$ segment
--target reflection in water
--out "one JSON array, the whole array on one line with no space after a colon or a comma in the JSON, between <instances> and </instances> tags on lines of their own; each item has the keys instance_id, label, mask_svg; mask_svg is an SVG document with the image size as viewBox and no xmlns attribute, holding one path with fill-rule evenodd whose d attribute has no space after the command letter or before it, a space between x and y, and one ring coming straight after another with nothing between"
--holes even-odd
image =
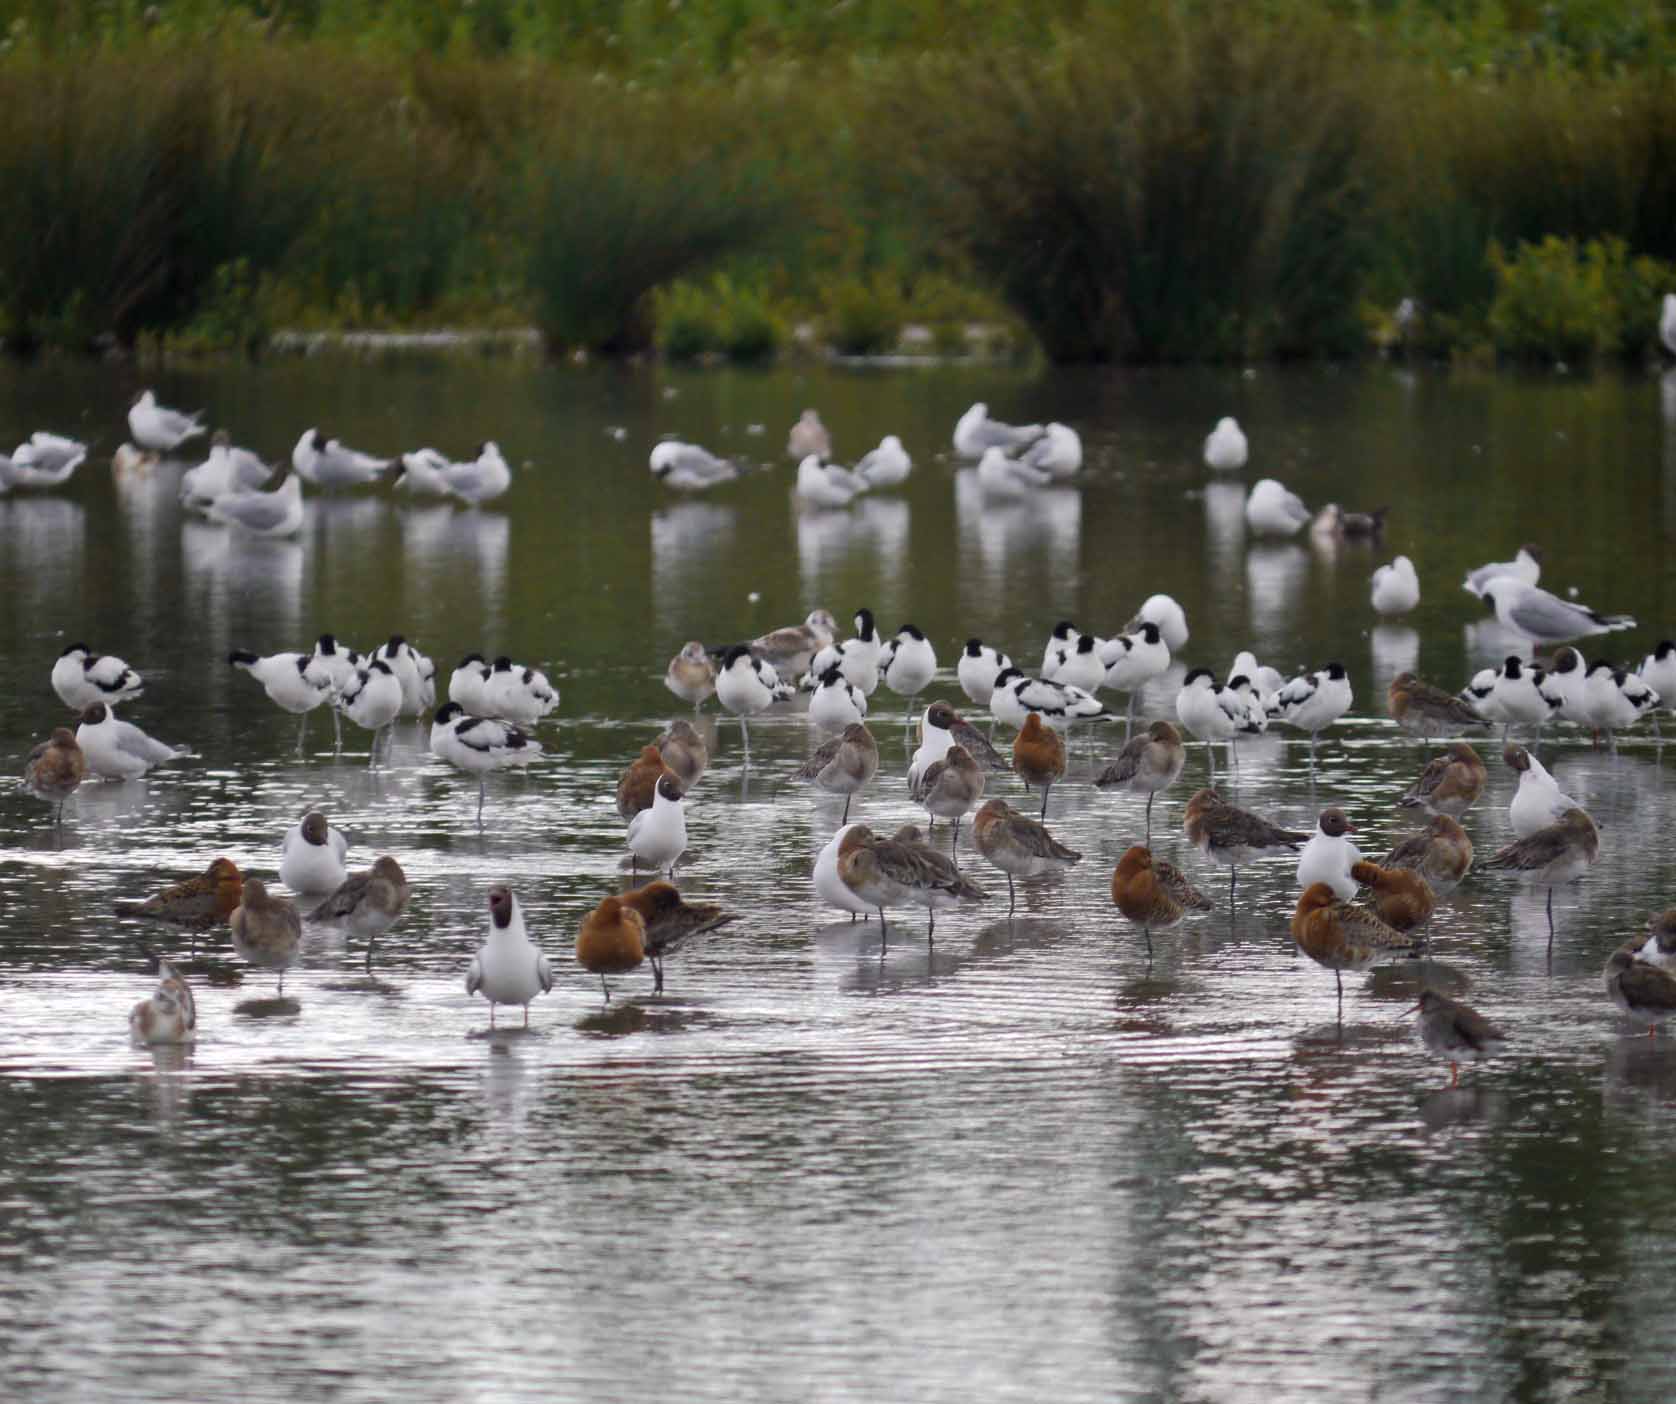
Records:
<instances>
[{"instance_id":1,"label":"reflection in water","mask_svg":"<svg viewBox=\"0 0 1676 1404\"><path fill-rule=\"evenodd\" d=\"M4 534L9 592L17 605L43 622L56 623L63 618L65 603L75 599L85 580L84 537L84 510L78 503L50 495L13 494L0 497L0 533Z\"/></svg>"},{"instance_id":2,"label":"reflection in water","mask_svg":"<svg viewBox=\"0 0 1676 1404\"><path fill-rule=\"evenodd\" d=\"M1206 484L1204 491L1204 502L1209 559L1207 563L1212 570L1224 577L1231 576L1237 566L1245 538L1244 508L1246 495L1243 485L1235 482L1213 481Z\"/></svg>"},{"instance_id":3,"label":"reflection in water","mask_svg":"<svg viewBox=\"0 0 1676 1404\"><path fill-rule=\"evenodd\" d=\"M1468 671L1461 677L1459 685L1464 685L1473 673L1484 667L1497 667L1510 655L1529 658L1534 656L1534 649L1530 640L1503 625L1496 616L1491 615L1463 626L1462 632Z\"/></svg>"},{"instance_id":4,"label":"reflection in water","mask_svg":"<svg viewBox=\"0 0 1676 1404\"><path fill-rule=\"evenodd\" d=\"M1260 654L1284 650L1296 637L1295 617L1309 579L1310 564L1308 552L1298 545L1254 544L1247 552L1245 563L1250 623L1253 636L1248 645Z\"/></svg>"},{"instance_id":5,"label":"reflection in water","mask_svg":"<svg viewBox=\"0 0 1676 1404\"><path fill-rule=\"evenodd\" d=\"M702 501L682 501L654 510L650 516L650 539L652 574L652 603L659 626L667 634L690 638L694 625L693 599L705 595L709 582L736 551L737 507Z\"/></svg>"},{"instance_id":6,"label":"reflection in water","mask_svg":"<svg viewBox=\"0 0 1676 1404\"><path fill-rule=\"evenodd\" d=\"M273 646L299 647L304 637L301 608L306 552L300 541L264 539L205 522L183 521L180 536L182 565L188 605L201 629L208 630L211 650L223 658L230 647L245 647L242 637L288 641ZM218 675L224 683L226 670L218 670Z\"/></svg>"},{"instance_id":7,"label":"reflection in water","mask_svg":"<svg viewBox=\"0 0 1676 1404\"><path fill-rule=\"evenodd\" d=\"M1370 632L1373 682L1376 694L1383 694L1394 677L1403 672L1417 671L1419 662L1420 636L1416 630L1406 625L1377 624Z\"/></svg>"},{"instance_id":8,"label":"reflection in water","mask_svg":"<svg viewBox=\"0 0 1676 1404\"><path fill-rule=\"evenodd\" d=\"M1042 583L1073 580L1080 568L1082 494L1078 489L1051 487L1038 490L1019 500L998 500L982 492L975 469L963 469L955 474L955 509L958 527L962 602L980 617L994 606L971 595L974 586L980 596L1031 574Z\"/></svg>"},{"instance_id":9,"label":"reflection in water","mask_svg":"<svg viewBox=\"0 0 1676 1404\"><path fill-rule=\"evenodd\" d=\"M498 636L503 628L501 617L505 604L506 567L511 531L511 517L500 512L463 510L450 505L406 507L398 513L405 553L410 561L431 581L471 590L485 607L485 635Z\"/></svg>"}]
</instances>

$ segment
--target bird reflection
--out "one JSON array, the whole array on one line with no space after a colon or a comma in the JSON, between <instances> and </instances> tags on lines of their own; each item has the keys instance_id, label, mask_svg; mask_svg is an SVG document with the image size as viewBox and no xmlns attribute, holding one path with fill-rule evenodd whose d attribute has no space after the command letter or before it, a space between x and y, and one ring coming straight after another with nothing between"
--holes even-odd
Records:
<instances>
[{"instance_id":1,"label":"bird reflection","mask_svg":"<svg viewBox=\"0 0 1676 1404\"><path fill-rule=\"evenodd\" d=\"M301 603L306 551L299 541L258 538L229 528L186 520L181 527L181 555L190 606L210 636L207 640L215 654L224 654L232 646L231 630L257 627L276 637L295 637L300 633Z\"/></svg>"},{"instance_id":2,"label":"bird reflection","mask_svg":"<svg viewBox=\"0 0 1676 1404\"><path fill-rule=\"evenodd\" d=\"M1265 544L1252 546L1247 553L1245 565L1252 632L1258 652L1277 650L1292 643L1296 636L1297 616L1309 575L1309 555L1300 545Z\"/></svg>"},{"instance_id":3,"label":"bird reflection","mask_svg":"<svg viewBox=\"0 0 1676 1404\"><path fill-rule=\"evenodd\" d=\"M1472 1085L1443 1088L1428 1095L1420 1104L1419 1113L1422 1122L1428 1131L1437 1132L1456 1126L1476 1124L1496 1125L1506 1118L1509 1107L1507 1096L1495 1090Z\"/></svg>"},{"instance_id":4,"label":"bird reflection","mask_svg":"<svg viewBox=\"0 0 1676 1404\"><path fill-rule=\"evenodd\" d=\"M190 1107L193 1083L191 1078L182 1075L192 1068L193 1046L189 1043L147 1045L143 1052L152 1064L153 1075L141 1079L146 1095L152 1120L160 1129L173 1127Z\"/></svg>"},{"instance_id":5,"label":"bird reflection","mask_svg":"<svg viewBox=\"0 0 1676 1404\"><path fill-rule=\"evenodd\" d=\"M1373 677L1377 689L1381 691L1387 688L1391 679L1403 672L1412 672L1418 669L1420 638L1416 629L1402 625L1381 624L1374 627L1370 634Z\"/></svg>"},{"instance_id":6,"label":"bird reflection","mask_svg":"<svg viewBox=\"0 0 1676 1404\"><path fill-rule=\"evenodd\" d=\"M0 532L5 533L9 579L17 593L13 603L43 617L57 618L64 600L73 596L85 580L84 542L85 526L83 508L77 503L55 496L14 496L0 497Z\"/></svg>"},{"instance_id":7,"label":"bird reflection","mask_svg":"<svg viewBox=\"0 0 1676 1404\"><path fill-rule=\"evenodd\" d=\"M1203 491L1210 565L1217 575L1229 575L1236 566L1245 536L1245 489L1242 484L1234 482L1209 482Z\"/></svg>"},{"instance_id":8,"label":"bird reflection","mask_svg":"<svg viewBox=\"0 0 1676 1404\"><path fill-rule=\"evenodd\" d=\"M889 598L900 594L903 567L908 558L909 504L902 497L863 497L845 511L801 511L796 516L799 571L805 595L816 598L842 568L851 568L863 561L871 562L873 578L879 582L880 597Z\"/></svg>"},{"instance_id":9,"label":"bird reflection","mask_svg":"<svg viewBox=\"0 0 1676 1404\"><path fill-rule=\"evenodd\" d=\"M475 574L476 592L491 609L503 601L511 523L504 513L464 511L445 504L409 508L400 513L404 552L411 562L420 563L436 585L451 585L459 580L462 567Z\"/></svg>"},{"instance_id":10,"label":"bird reflection","mask_svg":"<svg viewBox=\"0 0 1676 1404\"><path fill-rule=\"evenodd\" d=\"M1042 488L1017 501L998 501L982 493L975 470L967 469L955 475L955 500L961 556L974 569L962 571L961 580L986 592L1010 584L1021 570L1033 574L1041 591L1052 592L1074 578L1079 570L1082 497L1078 490L1066 488Z\"/></svg>"},{"instance_id":11,"label":"bird reflection","mask_svg":"<svg viewBox=\"0 0 1676 1404\"><path fill-rule=\"evenodd\" d=\"M660 625L670 632L678 632L690 623L691 600L701 595L734 554L739 511L733 506L697 501L682 501L661 509L651 514L652 599Z\"/></svg>"},{"instance_id":12,"label":"bird reflection","mask_svg":"<svg viewBox=\"0 0 1676 1404\"><path fill-rule=\"evenodd\" d=\"M1462 626L1463 642L1469 661L1469 671L1481 666L1498 666L1510 655L1532 657L1532 643L1525 636L1507 628L1498 618L1491 616Z\"/></svg>"}]
</instances>

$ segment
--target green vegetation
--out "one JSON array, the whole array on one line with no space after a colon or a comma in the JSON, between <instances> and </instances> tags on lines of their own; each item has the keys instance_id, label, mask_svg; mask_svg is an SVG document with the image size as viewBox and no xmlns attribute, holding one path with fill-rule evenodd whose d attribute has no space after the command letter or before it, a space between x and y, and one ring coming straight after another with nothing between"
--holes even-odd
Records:
<instances>
[{"instance_id":1,"label":"green vegetation","mask_svg":"<svg viewBox=\"0 0 1676 1404\"><path fill-rule=\"evenodd\" d=\"M677 3L667 0L0 0L0 170L14 215L0 231L0 330L12 346L254 348L274 329L537 325L553 348L757 359L795 351L804 325L841 354L890 352L918 325L943 352L963 349L970 324L999 324L1006 345L1023 329L1053 359L1144 361L1350 354L1390 335L1391 307L1416 300L1405 344L1426 353L1565 359L1647 356L1657 298L1676 285L1676 1L1319 0L991 3L987 0Z\"/></svg>"}]
</instances>

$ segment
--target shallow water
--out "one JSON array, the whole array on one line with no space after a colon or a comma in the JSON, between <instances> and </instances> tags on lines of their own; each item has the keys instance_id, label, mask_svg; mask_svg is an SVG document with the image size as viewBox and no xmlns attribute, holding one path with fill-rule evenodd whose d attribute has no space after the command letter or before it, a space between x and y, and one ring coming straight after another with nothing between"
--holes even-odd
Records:
<instances>
[{"instance_id":1,"label":"shallow water","mask_svg":"<svg viewBox=\"0 0 1676 1404\"><path fill-rule=\"evenodd\" d=\"M777 783L807 750L797 710L753 724L748 771L735 722L707 723L716 758L692 800L682 884L743 918L670 966L661 999L645 970L615 980L611 1004L570 957L579 916L627 877L613 791L618 770L673 712L660 675L683 640L745 637L820 605L921 624L948 665L974 632L1033 664L1056 618L1112 630L1154 589L1178 595L1194 628L1184 661L1223 669L1242 645L1284 669L1342 658L1358 700L1310 773L1307 744L1276 735L1242 746L1235 795L1292 826L1339 802L1376 856L1414 822L1393 806L1427 755L1383 720L1383 683L1406 666L1453 686L1505 649L1458 583L1464 568L1540 541L1551 585L1643 621L1612 648L1637 658L1670 629L1676 391L1653 381L1457 380L1398 371L1075 375L995 369L678 374L396 360L374 364L314 360L169 377L158 388L278 458L310 421L380 453L428 442L458 454L491 433L523 471L503 507L474 513L359 496L312 500L301 542L249 545L180 515L177 464L119 483L107 468L132 383L104 366L0 370L0 424L83 431L99 451L63 496L0 499L0 751L15 758L62 716L46 674L73 638L125 655L150 681L125 716L200 753L140 783L84 786L57 833L25 795L0 804L0 1121L11 1133L0 1157L0 1377L8 1396L384 1399L533 1398L1179 1399L1652 1397L1676 1377L1664 1340L1676 1206L1665 1149L1676 1120L1676 1051L1631 1033L1600 992L1605 955L1673 891L1671 760L1647 737L1604 754L1570 733L1544 744L1549 766L1602 824L1601 863L1557 898L1551 951L1542 891L1477 873L1438 912L1431 970L1514 1034L1509 1050L1454 1088L1411 1038L1412 967L1347 977L1341 1026L1331 979L1290 945L1291 863L1246 868L1230 914L1224 874L1179 851L1218 909L1144 947L1108 904L1110 867L1141 831L1141 803L1095 793L1085 775L1116 749L1110 729L1080 747L1049 819L1085 861L1064 878L1021 886L1016 919L962 829L962 860L992 895L926 937L923 917L853 924L814 903L806 874L841 805ZM188 1052L131 1048L125 1010L149 990L138 943L165 938L109 911L221 853L271 874L282 830L313 802L354 835L356 860L395 852L416 891L366 977L360 944L313 932L276 1008L272 981L208 941L195 970L201 1036ZM369 773L361 732L336 757L320 715L306 743L225 653L297 647L327 628L366 648L399 628L448 666L476 646L548 664L564 700L530 774L490 780L486 829L476 828L474 787L428 759L417 724L398 730L392 765ZM1394 506L1382 549L1248 542L1230 483L1207 484L1197 444L1223 411L1252 433L1253 465L1316 502ZM1091 464L1081 484L1014 507L986 505L943 452L955 416L976 397L1005 419L1062 418L1082 428ZM907 490L842 513L798 514L780 449L801 406L819 405L845 457L896 431L917 459ZM554 991L495 1032L461 984L492 882L511 881L558 973ZM664 431L777 466L693 502L659 494L644 461ZM920 816L905 799L902 703L874 698L886 775L853 815L885 830ZM1418 563L1425 598L1405 624L1375 626L1366 577L1397 551ZM1507 839L1512 773L1500 766L1467 824L1482 856ZM1182 801L1206 774L1202 747L1155 811L1155 838L1177 851Z\"/></svg>"}]
</instances>

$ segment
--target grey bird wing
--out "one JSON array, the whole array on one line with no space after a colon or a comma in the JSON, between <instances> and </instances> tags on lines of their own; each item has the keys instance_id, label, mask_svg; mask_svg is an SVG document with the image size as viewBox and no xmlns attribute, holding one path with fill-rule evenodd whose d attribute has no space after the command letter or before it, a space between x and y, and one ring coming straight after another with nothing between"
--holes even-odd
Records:
<instances>
[{"instance_id":1,"label":"grey bird wing","mask_svg":"<svg viewBox=\"0 0 1676 1404\"><path fill-rule=\"evenodd\" d=\"M137 726L119 720L114 731L119 750L151 765L156 765L173 758L177 753L176 749L149 736Z\"/></svg>"},{"instance_id":2,"label":"grey bird wing","mask_svg":"<svg viewBox=\"0 0 1676 1404\"><path fill-rule=\"evenodd\" d=\"M1618 621L1601 615L1594 610L1562 600L1546 591L1531 587L1508 611L1508 620L1515 628L1539 640L1570 638L1595 632L1603 628L1621 627Z\"/></svg>"},{"instance_id":3,"label":"grey bird wing","mask_svg":"<svg viewBox=\"0 0 1676 1404\"><path fill-rule=\"evenodd\" d=\"M841 735L825 742L814 751L807 760L794 774L794 778L801 780L813 780L835 760L844 741Z\"/></svg>"},{"instance_id":4,"label":"grey bird wing","mask_svg":"<svg viewBox=\"0 0 1676 1404\"><path fill-rule=\"evenodd\" d=\"M963 718L959 718L950 729L956 743L964 747L983 768L997 772L1006 772L1012 769L1010 760L1001 754L977 728Z\"/></svg>"},{"instance_id":5,"label":"grey bird wing","mask_svg":"<svg viewBox=\"0 0 1676 1404\"><path fill-rule=\"evenodd\" d=\"M1427 831L1411 836L1398 844L1380 861L1380 866L1390 868L1417 869L1423 862L1429 849L1430 836Z\"/></svg>"},{"instance_id":6,"label":"grey bird wing","mask_svg":"<svg viewBox=\"0 0 1676 1404\"><path fill-rule=\"evenodd\" d=\"M474 955L469 963L465 979L465 987L468 995L473 995L480 989L482 982L482 969L480 957Z\"/></svg>"},{"instance_id":7,"label":"grey bird wing","mask_svg":"<svg viewBox=\"0 0 1676 1404\"><path fill-rule=\"evenodd\" d=\"M1126 743L1115 760L1108 765L1095 779L1095 785L1100 788L1129 783L1137 775L1149 738L1145 736L1136 736Z\"/></svg>"},{"instance_id":8,"label":"grey bird wing","mask_svg":"<svg viewBox=\"0 0 1676 1404\"><path fill-rule=\"evenodd\" d=\"M309 914L309 921L325 923L339 921L353 914L362 902L372 881L371 870L351 875L344 883Z\"/></svg>"},{"instance_id":9,"label":"grey bird wing","mask_svg":"<svg viewBox=\"0 0 1676 1404\"><path fill-rule=\"evenodd\" d=\"M1483 1051L1492 1044L1506 1041L1506 1034L1482 1015L1470 1007L1457 1001L1449 1000L1446 1004L1453 1030L1459 1041L1478 1051Z\"/></svg>"},{"instance_id":10,"label":"grey bird wing","mask_svg":"<svg viewBox=\"0 0 1676 1404\"><path fill-rule=\"evenodd\" d=\"M1275 847L1295 848L1311 839L1311 834L1285 830L1258 815L1231 805L1224 804L1205 813L1203 819L1214 843L1222 847L1270 848Z\"/></svg>"},{"instance_id":11,"label":"grey bird wing","mask_svg":"<svg viewBox=\"0 0 1676 1404\"><path fill-rule=\"evenodd\" d=\"M1564 855L1572 847L1573 835L1562 825L1554 824L1501 849L1484 862L1483 867L1516 870L1532 870L1542 868Z\"/></svg>"},{"instance_id":12,"label":"grey bird wing","mask_svg":"<svg viewBox=\"0 0 1676 1404\"><path fill-rule=\"evenodd\" d=\"M253 531L267 530L279 525L289 513L289 503L276 492L248 492L224 495L212 502L209 513L212 517L235 523Z\"/></svg>"},{"instance_id":13,"label":"grey bird wing","mask_svg":"<svg viewBox=\"0 0 1676 1404\"><path fill-rule=\"evenodd\" d=\"M1043 825L1027 816L1015 812L1009 814L1006 821L1008 837L1022 849L1033 856L1073 863L1080 861L1082 855L1054 838Z\"/></svg>"},{"instance_id":14,"label":"grey bird wing","mask_svg":"<svg viewBox=\"0 0 1676 1404\"><path fill-rule=\"evenodd\" d=\"M1450 756L1439 756L1430 761L1423 769L1418 779L1408 792L1403 796L1399 803L1411 806L1420 804L1438 788L1452 759Z\"/></svg>"}]
</instances>

